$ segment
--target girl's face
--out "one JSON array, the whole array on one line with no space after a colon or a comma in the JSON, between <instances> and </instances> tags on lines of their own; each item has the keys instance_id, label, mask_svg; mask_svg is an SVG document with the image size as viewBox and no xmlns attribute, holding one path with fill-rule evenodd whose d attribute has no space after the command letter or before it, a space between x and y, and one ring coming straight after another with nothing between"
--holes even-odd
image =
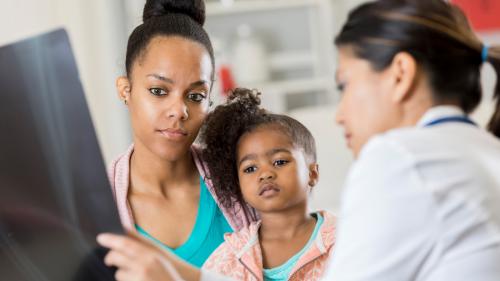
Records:
<instances>
[{"instance_id":1,"label":"girl's face","mask_svg":"<svg viewBox=\"0 0 500 281\"><path fill-rule=\"evenodd\" d=\"M308 163L301 149L297 149L287 135L283 133L281 129L272 125L263 125L242 136L237 144L237 165L239 182L243 197L249 204L261 213L285 210L301 204L306 205L309 191L316 183L319 175L317 163Z\"/></svg>"},{"instance_id":2,"label":"girl's face","mask_svg":"<svg viewBox=\"0 0 500 281\"><path fill-rule=\"evenodd\" d=\"M349 47L341 47L339 50L339 67L337 71L336 78L341 97L336 116L337 123L344 127L346 140L349 147L353 152L356 158L366 142L374 135L388 130L397 126L401 115L401 111L399 105L394 100L394 83L393 74L390 69L378 72L374 71L368 61L355 57L352 51Z\"/></svg>"},{"instance_id":3,"label":"girl's face","mask_svg":"<svg viewBox=\"0 0 500 281\"><path fill-rule=\"evenodd\" d=\"M136 145L142 145L155 155L167 160L174 161L187 153L191 145L194 141L209 109L209 92L211 84L212 65L209 54L202 45L187 39L176 37L165 37L159 36L152 39L147 47L134 63L130 81L125 77L118 78L117 82L120 98L127 102L130 115Z\"/></svg>"}]
</instances>

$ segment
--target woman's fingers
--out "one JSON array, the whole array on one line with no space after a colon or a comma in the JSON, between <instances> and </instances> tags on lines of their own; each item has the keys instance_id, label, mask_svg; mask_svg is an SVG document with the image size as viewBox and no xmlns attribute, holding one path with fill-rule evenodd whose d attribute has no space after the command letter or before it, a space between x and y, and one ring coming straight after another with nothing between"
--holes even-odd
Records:
<instances>
[{"instance_id":1,"label":"woman's fingers","mask_svg":"<svg viewBox=\"0 0 500 281\"><path fill-rule=\"evenodd\" d=\"M128 271L120 268L116 271L115 276L116 281L140 281Z\"/></svg>"},{"instance_id":2,"label":"woman's fingers","mask_svg":"<svg viewBox=\"0 0 500 281\"><path fill-rule=\"evenodd\" d=\"M98 235L97 240L100 245L110 249L104 260L105 264L109 266L114 266L118 267L115 277L118 281L127 281L131 280L136 281L151 281L156 280L160 281L179 280L183 280L172 263L171 263L169 255L164 251L145 240L132 234L130 236L118 235L106 233Z\"/></svg>"},{"instance_id":3,"label":"woman's fingers","mask_svg":"<svg viewBox=\"0 0 500 281\"><path fill-rule=\"evenodd\" d=\"M125 255L132 257L136 255L148 247L146 243L139 241L135 238L122 235L111 234L109 233L106 233L97 235L97 242L102 246L110 249L116 251L123 253Z\"/></svg>"},{"instance_id":4,"label":"woman's fingers","mask_svg":"<svg viewBox=\"0 0 500 281\"><path fill-rule=\"evenodd\" d=\"M133 259L116 250L110 250L107 254L104 259L104 263L108 266L114 266L120 268L126 269L130 267L133 263Z\"/></svg>"}]
</instances>

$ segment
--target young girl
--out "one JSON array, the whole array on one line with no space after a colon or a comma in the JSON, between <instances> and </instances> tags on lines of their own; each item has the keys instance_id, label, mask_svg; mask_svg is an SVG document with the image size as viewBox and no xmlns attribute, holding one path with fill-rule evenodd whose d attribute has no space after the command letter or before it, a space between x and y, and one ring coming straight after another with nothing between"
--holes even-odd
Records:
<instances>
[{"instance_id":1,"label":"young girl","mask_svg":"<svg viewBox=\"0 0 500 281\"><path fill-rule=\"evenodd\" d=\"M207 144L202 155L208 165L212 182L217 187L215 191L224 206L231 209L237 201L240 205L245 201L256 210L261 219L236 233L225 234L225 241L207 260L202 268L239 280L318 280L323 272L324 266L333 249L335 221L335 217L325 211L308 213L308 196L317 182L319 175L314 139L310 132L299 122L287 116L268 113L259 107L260 102L257 92L245 89L236 89L231 95L227 104L217 107L209 116L200 134L202 142Z\"/></svg>"}]
</instances>

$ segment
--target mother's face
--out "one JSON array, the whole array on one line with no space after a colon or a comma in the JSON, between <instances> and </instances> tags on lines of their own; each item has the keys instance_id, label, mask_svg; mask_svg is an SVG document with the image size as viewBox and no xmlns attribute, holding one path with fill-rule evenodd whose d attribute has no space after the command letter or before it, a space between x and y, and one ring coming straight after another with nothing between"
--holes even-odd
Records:
<instances>
[{"instance_id":1,"label":"mother's face","mask_svg":"<svg viewBox=\"0 0 500 281\"><path fill-rule=\"evenodd\" d=\"M400 108L394 100L394 90L397 82L392 69L390 68L380 71L375 71L367 60L357 58L350 47L339 47L339 65L336 76L338 87L341 94L341 99L336 116L336 120L340 125L344 127L346 140L349 147L353 152L356 158L362 148L370 138L376 134L384 132L392 128L396 127L401 115Z\"/></svg>"},{"instance_id":2,"label":"mother's face","mask_svg":"<svg viewBox=\"0 0 500 281\"><path fill-rule=\"evenodd\" d=\"M120 98L126 100L130 114L135 143L146 148L155 155L166 160L174 161L185 155L194 141L209 109L209 92L211 84L212 66L209 54L202 45L190 40L178 37L164 37L160 36L152 39L146 48L133 64L130 80L125 77L119 78L117 82Z\"/></svg>"}]
</instances>

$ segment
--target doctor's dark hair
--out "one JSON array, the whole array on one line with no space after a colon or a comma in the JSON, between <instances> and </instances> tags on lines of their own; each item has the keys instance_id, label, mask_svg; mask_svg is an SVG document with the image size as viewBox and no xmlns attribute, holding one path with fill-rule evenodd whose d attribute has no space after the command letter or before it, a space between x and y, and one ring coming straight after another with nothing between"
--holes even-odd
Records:
<instances>
[{"instance_id":1,"label":"doctor's dark hair","mask_svg":"<svg viewBox=\"0 0 500 281\"><path fill-rule=\"evenodd\" d=\"M214 56L212 44L207 33L203 27L205 20L205 5L203 0L147 0L144 7L143 14L143 23L135 28L129 37L126 54L126 64L125 62L127 76L130 77L134 63L138 59L143 55L150 41L157 36L176 36L188 39L201 44L206 49L210 56L212 65L212 81L214 74Z\"/></svg>"},{"instance_id":2,"label":"doctor's dark hair","mask_svg":"<svg viewBox=\"0 0 500 281\"><path fill-rule=\"evenodd\" d=\"M236 201L240 203L247 215L252 215L243 198L239 184L236 154L239 141L243 135L265 125L284 134L289 138L296 148L301 149L308 163L316 163L316 147L314 138L308 129L298 121L285 115L271 113L260 107L259 91L242 88L236 88L230 94L226 103L218 106L209 114L200 132L200 141L203 146L202 156L208 168L211 180L221 204L227 208L233 208Z\"/></svg>"},{"instance_id":3,"label":"doctor's dark hair","mask_svg":"<svg viewBox=\"0 0 500 281\"><path fill-rule=\"evenodd\" d=\"M480 102L482 94L480 79L480 68L484 62L489 62L495 68L498 77L500 73L500 47L494 47L486 48L473 32L463 12L456 6L441 0L380 0L366 3L351 11L345 24L335 40L335 44L339 47L347 46L352 47L356 56L369 61L375 71L381 71L390 65L396 54L403 52L409 53L428 76L433 92L433 99L436 104L456 103L467 113L472 112ZM496 101L496 110L487 128L500 138L500 81L497 81L494 97Z\"/></svg>"}]
</instances>

